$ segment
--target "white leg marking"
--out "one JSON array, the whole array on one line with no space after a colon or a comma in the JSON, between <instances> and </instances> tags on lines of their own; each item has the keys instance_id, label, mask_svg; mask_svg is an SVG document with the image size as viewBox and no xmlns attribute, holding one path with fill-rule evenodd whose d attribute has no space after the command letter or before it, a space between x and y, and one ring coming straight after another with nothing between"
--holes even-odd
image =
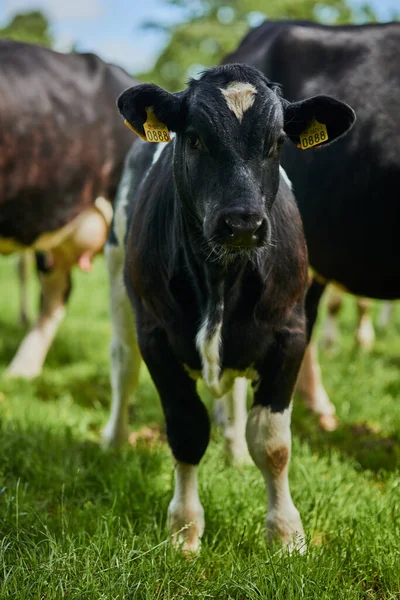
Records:
<instances>
[{"instance_id":1,"label":"white leg marking","mask_svg":"<svg viewBox=\"0 0 400 600\"><path fill-rule=\"evenodd\" d=\"M389 301L385 301L382 306L379 317L378 323L379 327L383 329L387 327L388 327L392 318L394 305L393 304L393 303Z\"/></svg>"},{"instance_id":2,"label":"white leg marking","mask_svg":"<svg viewBox=\"0 0 400 600\"><path fill-rule=\"evenodd\" d=\"M64 301L69 285L69 268L57 267L50 273L40 275L41 287L42 305L39 319L23 340L17 352L8 369L7 374L11 377L33 378L40 375L47 353L58 328L64 317L66 311Z\"/></svg>"},{"instance_id":3,"label":"white leg marking","mask_svg":"<svg viewBox=\"0 0 400 600\"><path fill-rule=\"evenodd\" d=\"M321 343L323 347L329 349L334 348L337 343L339 338L339 334L337 326L336 317L332 314L328 312L325 321L323 325L323 330L321 336Z\"/></svg>"},{"instance_id":4,"label":"white leg marking","mask_svg":"<svg viewBox=\"0 0 400 600\"><path fill-rule=\"evenodd\" d=\"M207 315L196 337L196 345L200 354L202 362L202 376L205 383L213 394L217 397L221 396L220 381L220 375L221 371L220 360L221 334L222 322L218 323L210 335L209 324L209 320Z\"/></svg>"},{"instance_id":5,"label":"white leg marking","mask_svg":"<svg viewBox=\"0 0 400 600\"><path fill-rule=\"evenodd\" d=\"M251 83L236 82L232 82L225 88L219 88L226 101L229 109L233 112L240 122L242 121L244 114L254 103L257 92L256 88Z\"/></svg>"},{"instance_id":6,"label":"white leg marking","mask_svg":"<svg viewBox=\"0 0 400 600\"><path fill-rule=\"evenodd\" d=\"M369 351L371 350L375 340L375 333L370 313L371 305L371 301L366 298L358 298L357 301L358 316L359 320L356 335L356 340L361 349L365 351Z\"/></svg>"},{"instance_id":7,"label":"white leg marking","mask_svg":"<svg viewBox=\"0 0 400 600\"><path fill-rule=\"evenodd\" d=\"M291 449L291 434L290 430L291 406L282 413L274 413L267 407L258 406L253 407L249 414L246 431L246 437L250 454L256 464L263 474L266 485L268 500L268 508L266 520L267 536L269 541L278 540L291 549L296 548L301 551L305 551L304 533L299 513L294 504L290 493L288 477L288 471Z\"/></svg>"},{"instance_id":8,"label":"white leg marking","mask_svg":"<svg viewBox=\"0 0 400 600\"><path fill-rule=\"evenodd\" d=\"M197 552L200 547L200 539L204 531L204 511L199 498L197 480L197 466L191 465L181 462L177 462L175 469L175 486L173 499L171 501L168 510L168 523L171 530L176 535L174 539L174 545L178 547L182 544L182 552Z\"/></svg>"},{"instance_id":9,"label":"white leg marking","mask_svg":"<svg viewBox=\"0 0 400 600\"><path fill-rule=\"evenodd\" d=\"M107 446L120 446L128 440L128 414L129 402L138 383L141 361L141 355L137 344L133 313L123 282L123 247L106 245L105 253L109 275L110 287L110 307L112 326L111 359L111 370L112 402L110 418L103 432L103 443Z\"/></svg>"},{"instance_id":10,"label":"white leg marking","mask_svg":"<svg viewBox=\"0 0 400 600\"><path fill-rule=\"evenodd\" d=\"M304 397L306 404L312 412L319 415L320 426L329 431L336 429L337 425L337 420L335 416L335 407L330 401L322 382L320 366L319 366L316 347L315 343L311 340L306 350L297 380L297 388Z\"/></svg>"},{"instance_id":11,"label":"white leg marking","mask_svg":"<svg viewBox=\"0 0 400 600\"><path fill-rule=\"evenodd\" d=\"M236 465L247 464L250 462L245 436L246 429L247 411L246 401L247 395L247 379L242 377L235 379L233 387L226 395L221 398L220 402L223 402L223 418L225 445L228 458L231 463Z\"/></svg>"}]
</instances>

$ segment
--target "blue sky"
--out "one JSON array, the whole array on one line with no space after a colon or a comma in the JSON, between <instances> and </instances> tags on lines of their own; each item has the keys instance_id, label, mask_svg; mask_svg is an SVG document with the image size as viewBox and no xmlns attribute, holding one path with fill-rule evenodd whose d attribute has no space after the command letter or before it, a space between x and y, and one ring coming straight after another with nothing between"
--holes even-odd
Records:
<instances>
[{"instance_id":1,"label":"blue sky","mask_svg":"<svg viewBox=\"0 0 400 600\"><path fill-rule=\"evenodd\" d=\"M77 43L79 50L95 52L106 60L119 64L132 73L148 69L152 64L166 42L165 35L161 32L144 30L140 27L145 21L156 19L167 24L180 21L185 17L181 8L167 6L163 0L0 0L0 25L4 25L15 13L38 8L47 14L53 24L53 31L56 41L56 46L59 50L68 51L72 43ZM400 9L400 0L368 0L382 20L388 20L392 12ZM362 4L365 0L352 0L353 5Z\"/></svg>"}]
</instances>

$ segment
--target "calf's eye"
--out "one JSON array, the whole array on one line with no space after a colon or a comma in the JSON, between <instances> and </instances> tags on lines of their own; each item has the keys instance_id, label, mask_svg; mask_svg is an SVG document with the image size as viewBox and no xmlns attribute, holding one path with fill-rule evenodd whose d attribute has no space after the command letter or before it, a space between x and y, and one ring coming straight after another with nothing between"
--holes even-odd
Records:
<instances>
[{"instance_id":1,"label":"calf's eye","mask_svg":"<svg viewBox=\"0 0 400 600\"><path fill-rule=\"evenodd\" d=\"M282 135L278 138L277 143L277 148L280 149L283 145L285 140L285 136L283 135Z\"/></svg>"},{"instance_id":2,"label":"calf's eye","mask_svg":"<svg viewBox=\"0 0 400 600\"><path fill-rule=\"evenodd\" d=\"M270 148L268 152L268 158L273 157L277 157L278 153L283 145L285 140L285 136L281 135L273 144Z\"/></svg>"},{"instance_id":3,"label":"calf's eye","mask_svg":"<svg viewBox=\"0 0 400 600\"><path fill-rule=\"evenodd\" d=\"M187 139L189 147L193 149L199 149L200 147L200 141L199 137L195 134L190 134Z\"/></svg>"}]
</instances>

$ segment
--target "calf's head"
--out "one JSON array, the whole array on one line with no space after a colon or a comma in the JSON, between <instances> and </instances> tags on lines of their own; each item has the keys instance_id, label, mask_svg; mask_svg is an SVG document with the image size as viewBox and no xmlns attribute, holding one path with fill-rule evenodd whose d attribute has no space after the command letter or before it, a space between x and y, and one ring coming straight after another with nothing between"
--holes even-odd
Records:
<instances>
[{"instance_id":1,"label":"calf's head","mask_svg":"<svg viewBox=\"0 0 400 600\"><path fill-rule=\"evenodd\" d=\"M185 220L201 234L210 248L228 250L231 254L267 245L271 232L270 212L279 187L280 148L286 140L299 145L301 135L315 119L326 126L327 138L321 145L327 145L346 133L354 123L355 115L349 106L329 96L318 96L291 104L282 97L278 85L270 82L264 75L252 67L238 64L217 67L204 72L200 79L191 81L184 92L170 93L153 84L140 85L127 90L117 99L120 113L138 134L144 137L144 124L147 118L146 109L151 108L157 118L176 134L174 153L174 176Z\"/></svg>"}]
</instances>

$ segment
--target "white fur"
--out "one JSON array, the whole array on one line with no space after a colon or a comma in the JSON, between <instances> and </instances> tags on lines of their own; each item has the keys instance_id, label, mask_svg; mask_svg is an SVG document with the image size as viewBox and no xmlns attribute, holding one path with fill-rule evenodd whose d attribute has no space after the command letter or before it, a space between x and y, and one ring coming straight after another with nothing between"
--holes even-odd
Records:
<instances>
[{"instance_id":1,"label":"white fur","mask_svg":"<svg viewBox=\"0 0 400 600\"><path fill-rule=\"evenodd\" d=\"M182 550L185 552L198 552L200 545L200 539L203 534L205 525L204 518L204 511L199 498L197 480L197 466L187 464L177 461L175 469L175 482L174 495L170 503L168 511L168 522L170 528L175 535L174 540L174 545L179 546L183 543Z\"/></svg>"},{"instance_id":2,"label":"white fur","mask_svg":"<svg viewBox=\"0 0 400 600\"><path fill-rule=\"evenodd\" d=\"M282 168L281 164L279 168L281 177L282 177L288 186L290 190L293 190L293 186L292 183L283 167Z\"/></svg>"},{"instance_id":3,"label":"white fur","mask_svg":"<svg viewBox=\"0 0 400 600\"><path fill-rule=\"evenodd\" d=\"M152 166L157 162L161 154L165 147L165 143L158 143L152 158Z\"/></svg>"},{"instance_id":4,"label":"white fur","mask_svg":"<svg viewBox=\"0 0 400 600\"><path fill-rule=\"evenodd\" d=\"M236 465L243 464L248 464L250 460L245 437L247 414L247 408L246 404L248 383L246 378L242 377L238 377L234 381L233 387L222 397L220 401L223 413L222 417L223 423L226 453L229 461Z\"/></svg>"},{"instance_id":5,"label":"white fur","mask_svg":"<svg viewBox=\"0 0 400 600\"><path fill-rule=\"evenodd\" d=\"M268 499L268 510L266 520L268 541L276 539L288 545L289 549L296 548L301 551L305 551L304 533L300 517L291 497L288 478L288 471L291 448L291 434L290 430L291 406L281 413L273 412L267 407L257 405L250 410L246 431L246 438L250 454L263 475L265 480Z\"/></svg>"},{"instance_id":6,"label":"white fur","mask_svg":"<svg viewBox=\"0 0 400 600\"><path fill-rule=\"evenodd\" d=\"M244 114L254 103L257 92L256 88L251 83L236 82L232 82L225 88L219 88L226 101L229 109L233 112L240 122L242 121Z\"/></svg>"},{"instance_id":7,"label":"white fur","mask_svg":"<svg viewBox=\"0 0 400 600\"><path fill-rule=\"evenodd\" d=\"M387 328L392 318L394 305L389 301L385 301L382 306L379 317L378 324L380 328Z\"/></svg>"},{"instance_id":8,"label":"white fur","mask_svg":"<svg viewBox=\"0 0 400 600\"><path fill-rule=\"evenodd\" d=\"M220 360L221 334L222 322L218 323L215 328L214 332L210 335L209 326L209 320L207 315L196 337L196 345L200 354L202 362L202 376L206 385L216 397L222 395L220 391L220 371L221 373Z\"/></svg>"}]
</instances>

